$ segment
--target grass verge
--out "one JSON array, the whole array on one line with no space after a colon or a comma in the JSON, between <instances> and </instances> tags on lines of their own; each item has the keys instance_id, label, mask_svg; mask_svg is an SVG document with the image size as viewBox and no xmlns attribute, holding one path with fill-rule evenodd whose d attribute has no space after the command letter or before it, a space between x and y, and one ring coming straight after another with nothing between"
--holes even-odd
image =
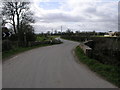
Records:
<instances>
[{"instance_id":1,"label":"grass verge","mask_svg":"<svg viewBox=\"0 0 120 90\"><path fill-rule=\"evenodd\" d=\"M61 37L59 36L50 36L50 37L55 39L56 38Z\"/></svg>"},{"instance_id":2,"label":"grass verge","mask_svg":"<svg viewBox=\"0 0 120 90\"><path fill-rule=\"evenodd\" d=\"M97 73L108 81L119 87L120 87L120 76L119 71L120 73L120 68L117 66L115 66L103 64L96 60L90 58L85 55L82 49L78 46L77 46L75 50L75 52L79 60L85 64L93 71Z\"/></svg>"},{"instance_id":3,"label":"grass verge","mask_svg":"<svg viewBox=\"0 0 120 90\"><path fill-rule=\"evenodd\" d=\"M21 47L17 48L4 52L2 52L2 58L3 60L9 58L10 58L10 57L23 52L33 49L40 47L48 46L52 45L56 45L54 44L41 44L43 45L39 45L30 47Z\"/></svg>"}]
</instances>

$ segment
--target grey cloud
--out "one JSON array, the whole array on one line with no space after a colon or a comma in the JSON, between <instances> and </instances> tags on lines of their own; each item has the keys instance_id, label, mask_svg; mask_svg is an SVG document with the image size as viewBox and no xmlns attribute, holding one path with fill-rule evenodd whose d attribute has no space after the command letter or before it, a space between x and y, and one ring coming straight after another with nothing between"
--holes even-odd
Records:
<instances>
[{"instance_id":1,"label":"grey cloud","mask_svg":"<svg viewBox=\"0 0 120 90\"><path fill-rule=\"evenodd\" d=\"M96 13L97 12L96 8L90 7L89 7L85 9L85 12L92 13Z\"/></svg>"},{"instance_id":2,"label":"grey cloud","mask_svg":"<svg viewBox=\"0 0 120 90\"><path fill-rule=\"evenodd\" d=\"M86 7L86 8L83 12L77 13L80 15L76 16L75 17L74 13L68 14L67 12L65 13L60 12L62 13L53 12L55 13L48 13L44 15L36 17L36 21L39 22L48 24L49 23L55 23L55 22L57 23L62 22L66 23L66 25L71 22L76 23L80 23L88 22L89 24L90 25L86 26L87 23L85 25L85 29L84 27L82 28L81 26L81 29L92 30L105 31L109 30L113 31L117 31L117 24L118 26L117 21L119 20L117 20L118 18L116 13L112 12L112 10L111 9L109 10L100 10L99 12L98 7L100 8L102 6L97 5L99 6L93 7L95 6ZM44 29L44 31L45 31L49 30L50 26L49 28L44 27L40 27ZM73 27L73 24L67 26L72 27ZM95 18L95 16L100 18L96 19L98 18ZM91 23L95 23L96 24L91 24ZM80 27L77 28L80 29ZM111 8L113 7L109 7ZM52 29L52 26L51 27Z\"/></svg>"},{"instance_id":3,"label":"grey cloud","mask_svg":"<svg viewBox=\"0 0 120 90\"><path fill-rule=\"evenodd\" d=\"M41 20L45 20L42 22L79 22L84 20L84 18L79 16L73 16L69 14L59 13L50 13L45 15L41 17L38 17L37 16L37 20L39 18L39 22Z\"/></svg>"},{"instance_id":4,"label":"grey cloud","mask_svg":"<svg viewBox=\"0 0 120 90\"><path fill-rule=\"evenodd\" d=\"M91 6L86 7L86 9L84 10L84 14L86 14L86 17L89 17L88 21L96 21L96 22L116 22L117 21L117 18L118 17L117 14L118 13L117 10L116 10L116 12L115 11L113 12L112 8L113 9L112 7L109 7L107 8L107 6L105 8L107 8L107 9L104 9L100 11L98 10L98 8L101 9L101 6L99 4L103 5L107 3L102 2L101 3L98 3L98 6L93 6L91 5ZM99 17L99 19L95 19L95 20L93 19L94 18L94 16L96 16ZM117 5L116 3L115 5ZM108 8L110 8L108 9ZM109 3L108 3L109 4ZM117 8L116 9L117 9Z\"/></svg>"},{"instance_id":5,"label":"grey cloud","mask_svg":"<svg viewBox=\"0 0 120 90\"><path fill-rule=\"evenodd\" d=\"M89 11L86 13L89 13L84 15L87 17L78 16L74 16L69 14L59 13L50 13L45 15L41 17L36 17L36 20L39 22L47 22L45 23L54 22L87 22L85 21L92 22L116 22L117 20L117 15L109 15L105 13L98 12L94 9L90 9L86 10ZM94 15L98 17L100 17L100 19L94 19L94 16L91 15ZM80 14L83 15L85 14Z\"/></svg>"}]
</instances>

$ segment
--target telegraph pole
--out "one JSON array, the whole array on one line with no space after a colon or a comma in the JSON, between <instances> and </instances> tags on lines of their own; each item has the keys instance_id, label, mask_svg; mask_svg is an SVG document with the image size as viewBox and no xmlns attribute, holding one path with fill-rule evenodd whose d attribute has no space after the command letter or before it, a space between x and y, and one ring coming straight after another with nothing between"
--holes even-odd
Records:
<instances>
[{"instance_id":1,"label":"telegraph pole","mask_svg":"<svg viewBox=\"0 0 120 90\"><path fill-rule=\"evenodd\" d=\"M52 36L53 32L53 27L52 29L51 32L52 30L51 34Z\"/></svg>"},{"instance_id":2,"label":"telegraph pole","mask_svg":"<svg viewBox=\"0 0 120 90\"><path fill-rule=\"evenodd\" d=\"M26 37L26 32L24 32L24 37L25 47L27 42Z\"/></svg>"},{"instance_id":3,"label":"telegraph pole","mask_svg":"<svg viewBox=\"0 0 120 90\"><path fill-rule=\"evenodd\" d=\"M62 25L61 27L61 36L62 34Z\"/></svg>"},{"instance_id":4,"label":"telegraph pole","mask_svg":"<svg viewBox=\"0 0 120 90\"><path fill-rule=\"evenodd\" d=\"M80 25L77 26L82 27ZM80 33L80 30L79 31Z\"/></svg>"}]
</instances>

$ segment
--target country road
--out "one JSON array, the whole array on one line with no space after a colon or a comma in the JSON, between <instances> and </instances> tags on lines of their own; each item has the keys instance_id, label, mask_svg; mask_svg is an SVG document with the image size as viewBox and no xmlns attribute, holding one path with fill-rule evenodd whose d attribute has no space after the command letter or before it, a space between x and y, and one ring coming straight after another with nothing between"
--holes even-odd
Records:
<instances>
[{"instance_id":1,"label":"country road","mask_svg":"<svg viewBox=\"0 0 120 90\"><path fill-rule=\"evenodd\" d=\"M62 44L44 47L42 47L25 52L15 56L14 57L10 59L5 61L3 64L3 88L115 88L115 86L108 82L104 80L93 72L88 69L84 64L79 63L75 62L77 61L75 57L74 58L73 50L79 43L71 41L65 40L63 40L64 43Z\"/></svg>"}]
</instances>

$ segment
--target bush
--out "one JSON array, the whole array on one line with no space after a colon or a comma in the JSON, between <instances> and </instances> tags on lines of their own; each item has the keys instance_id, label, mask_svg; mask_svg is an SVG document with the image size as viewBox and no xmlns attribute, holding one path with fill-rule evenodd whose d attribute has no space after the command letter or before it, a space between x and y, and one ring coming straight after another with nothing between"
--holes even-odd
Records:
<instances>
[{"instance_id":1,"label":"bush","mask_svg":"<svg viewBox=\"0 0 120 90\"><path fill-rule=\"evenodd\" d=\"M9 40L3 40L2 43L2 51L5 52L3 51L7 51L11 49L12 49L12 42Z\"/></svg>"},{"instance_id":2,"label":"bush","mask_svg":"<svg viewBox=\"0 0 120 90\"><path fill-rule=\"evenodd\" d=\"M57 39L59 40L56 39L53 39L51 42L51 44L58 44L62 43L61 40Z\"/></svg>"}]
</instances>

